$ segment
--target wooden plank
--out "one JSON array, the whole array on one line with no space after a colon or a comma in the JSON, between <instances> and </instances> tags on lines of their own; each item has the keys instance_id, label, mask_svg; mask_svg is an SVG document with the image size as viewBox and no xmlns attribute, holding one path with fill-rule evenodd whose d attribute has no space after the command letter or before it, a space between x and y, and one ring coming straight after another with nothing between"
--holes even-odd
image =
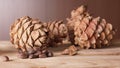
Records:
<instances>
[{"instance_id":1,"label":"wooden plank","mask_svg":"<svg viewBox=\"0 0 120 68\"><path fill-rule=\"evenodd\" d=\"M71 68L119 68L120 66L120 47L119 42L113 44L111 44L115 46L111 46L106 48L96 49L80 50L76 56L71 56L61 55L60 52L68 46L64 46L51 48L49 48L53 50L55 55L54 57L46 58L30 59L21 59L16 57L17 53L15 48L9 43L11 42L5 41L1 41L0 44L0 56L6 55L9 56L12 61L6 62L1 62L0 60L0 68L68 68L66 67Z\"/></svg>"}]
</instances>

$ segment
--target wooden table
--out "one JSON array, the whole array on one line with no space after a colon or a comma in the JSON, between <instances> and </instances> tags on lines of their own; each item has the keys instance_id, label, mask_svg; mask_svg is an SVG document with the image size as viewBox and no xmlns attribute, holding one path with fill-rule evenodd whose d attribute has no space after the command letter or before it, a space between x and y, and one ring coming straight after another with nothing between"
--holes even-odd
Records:
<instances>
[{"instance_id":1,"label":"wooden table","mask_svg":"<svg viewBox=\"0 0 120 68\"><path fill-rule=\"evenodd\" d=\"M4 62L0 61L0 68L120 68L120 45L119 45L120 43L118 42L115 43L111 46L107 48L97 49L81 50L78 52L78 55L74 56L60 55L60 52L66 47L54 47L53 49L55 57L54 55L54 57L46 58L30 59L21 59L16 57L17 53L16 50L10 42L6 41L1 41L0 44L0 56L7 55L12 60L8 62Z\"/></svg>"}]
</instances>

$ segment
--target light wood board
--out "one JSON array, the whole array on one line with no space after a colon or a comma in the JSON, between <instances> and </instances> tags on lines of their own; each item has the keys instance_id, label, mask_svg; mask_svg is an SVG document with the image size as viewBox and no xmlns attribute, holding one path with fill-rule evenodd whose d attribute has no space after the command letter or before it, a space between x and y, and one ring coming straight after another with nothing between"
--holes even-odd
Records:
<instances>
[{"instance_id":1,"label":"light wood board","mask_svg":"<svg viewBox=\"0 0 120 68\"><path fill-rule=\"evenodd\" d=\"M54 55L56 55L54 57L46 58L30 59L23 59L17 58L17 54L16 50L13 46L9 41L1 41L0 44L0 56L7 55L12 60L8 62L4 62L0 61L0 68L120 68L120 47L119 42L112 44L112 46L106 48L98 49L81 50L78 53L78 55L74 56L61 55L60 52L68 46L62 46L58 47L50 48L51 49L54 51Z\"/></svg>"}]
</instances>

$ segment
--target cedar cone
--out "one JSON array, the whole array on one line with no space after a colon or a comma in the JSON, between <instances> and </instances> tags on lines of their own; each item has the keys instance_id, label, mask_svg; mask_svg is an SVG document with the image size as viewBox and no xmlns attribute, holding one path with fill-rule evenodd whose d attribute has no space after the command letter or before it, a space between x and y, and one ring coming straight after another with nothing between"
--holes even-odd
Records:
<instances>
[{"instance_id":1,"label":"cedar cone","mask_svg":"<svg viewBox=\"0 0 120 68\"><path fill-rule=\"evenodd\" d=\"M10 38L13 45L14 43L15 48L17 48L17 49L22 51L23 52L29 52L30 50L34 50L35 48L39 48L40 50L44 50L46 49L48 45L47 44L48 40L48 36L47 35L48 31L43 25L40 20L36 19L33 19L27 16L20 18L15 21L11 26L10 33Z\"/></svg>"},{"instance_id":2,"label":"cedar cone","mask_svg":"<svg viewBox=\"0 0 120 68\"><path fill-rule=\"evenodd\" d=\"M59 43L63 41L64 39L68 37L68 30L66 26L63 22L64 21L54 21L52 22L44 23L44 25L48 30L48 36L50 40L49 44L51 45L49 46L54 46L57 45L55 44L59 42Z\"/></svg>"},{"instance_id":3,"label":"cedar cone","mask_svg":"<svg viewBox=\"0 0 120 68\"><path fill-rule=\"evenodd\" d=\"M97 48L97 47L101 48L101 46L104 46L109 45L110 42L113 38L113 34L114 36L115 32L113 28L112 24L106 22L106 20L99 17L95 18L94 18L91 16L90 15L87 11L87 8L86 7L82 5L83 6L81 6L75 10L74 9L71 13L71 18L67 18L68 22L67 24L69 36L70 36L71 42L72 42L76 45L78 45L82 48L87 48L85 49L92 48Z\"/></svg>"}]
</instances>

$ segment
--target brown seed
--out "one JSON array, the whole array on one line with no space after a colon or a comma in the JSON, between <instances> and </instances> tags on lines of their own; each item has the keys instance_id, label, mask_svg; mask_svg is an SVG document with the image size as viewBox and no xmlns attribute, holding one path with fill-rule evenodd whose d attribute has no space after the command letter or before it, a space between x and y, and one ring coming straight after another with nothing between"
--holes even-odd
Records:
<instances>
[{"instance_id":1,"label":"brown seed","mask_svg":"<svg viewBox=\"0 0 120 68\"><path fill-rule=\"evenodd\" d=\"M31 50L30 49L29 54L33 54L37 52L35 50Z\"/></svg>"},{"instance_id":2,"label":"brown seed","mask_svg":"<svg viewBox=\"0 0 120 68\"><path fill-rule=\"evenodd\" d=\"M34 55L35 54L30 54L28 58L30 59L37 58L39 58Z\"/></svg>"},{"instance_id":3,"label":"brown seed","mask_svg":"<svg viewBox=\"0 0 120 68\"><path fill-rule=\"evenodd\" d=\"M46 58L47 57L46 54L39 54L39 58Z\"/></svg>"},{"instance_id":4,"label":"brown seed","mask_svg":"<svg viewBox=\"0 0 120 68\"><path fill-rule=\"evenodd\" d=\"M28 54L23 53L19 53L18 56L19 58L24 59L28 58Z\"/></svg>"},{"instance_id":5,"label":"brown seed","mask_svg":"<svg viewBox=\"0 0 120 68\"><path fill-rule=\"evenodd\" d=\"M8 56L1 56L0 59L1 61L5 62L10 61Z\"/></svg>"},{"instance_id":6,"label":"brown seed","mask_svg":"<svg viewBox=\"0 0 120 68\"><path fill-rule=\"evenodd\" d=\"M53 57L54 55L52 51L48 51L47 55L46 53L47 57Z\"/></svg>"},{"instance_id":7,"label":"brown seed","mask_svg":"<svg viewBox=\"0 0 120 68\"><path fill-rule=\"evenodd\" d=\"M30 54L28 58L31 59L33 58L33 54Z\"/></svg>"},{"instance_id":8,"label":"brown seed","mask_svg":"<svg viewBox=\"0 0 120 68\"><path fill-rule=\"evenodd\" d=\"M48 52L47 48L46 50L43 50L42 53L44 54L48 53Z\"/></svg>"},{"instance_id":9,"label":"brown seed","mask_svg":"<svg viewBox=\"0 0 120 68\"><path fill-rule=\"evenodd\" d=\"M42 52L40 51L38 51L34 54L35 58L38 58L41 53L42 55Z\"/></svg>"}]
</instances>

